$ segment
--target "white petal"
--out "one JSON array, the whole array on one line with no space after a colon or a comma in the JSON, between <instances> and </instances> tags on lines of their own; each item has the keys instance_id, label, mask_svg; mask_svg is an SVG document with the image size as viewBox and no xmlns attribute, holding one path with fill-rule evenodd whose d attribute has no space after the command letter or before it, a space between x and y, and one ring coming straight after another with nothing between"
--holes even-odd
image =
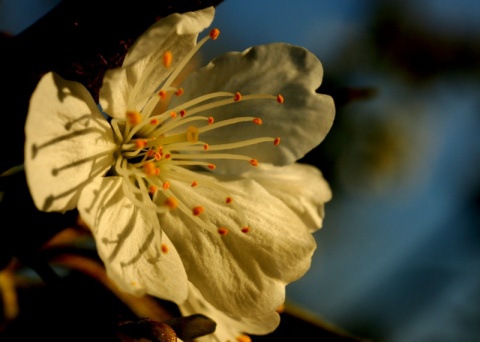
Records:
<instances>
[{"instance_id":1,"label":"white petal","mask_svg":"<svg viewBox=\"0 0 480 342\"><path fill-rule=\"evenodd\" d=\"M324 216L324 204L332 199L332 194L331 189L318 169L312 166L303 164L296 163L291 165L279 167L264 164L259 166L257 170L243 174L242 177L253 179L263 186L271 195L280 199L293 211L302 219L305 224L312 232L322 227L322 223Z\"/></svg>"},{"instance_id":2,"label":"white petal","mask_svg":"<svg viewBox=\"0 0 480 342\"><path fill-rule=\"evenodd\" d=\"M76 205L80 190L93 178L105 174L111 165L115 146L110 126L101 114L88 91L80 83L67 81L54 73L49 73L43 76L32 95L25 128L26 137L25 148L25 167L28 184L34 201L38 209L46 211L62 211L73 209Z\"/></svg>"},{"instance_id":3,"label":"white petal","mask_svg":"<svg viewBox=\"0 0 480 342\"><path fill-rule=\"evenodd\" d=\"M210 25L214 15L214 8L210 7L199 11L180 14L173 14L157 22L138 39L132 47L121 68L108 71L105 75L100 93L100 102L104 111L114 118L125 119L126 109L140 109L138 108L127 108L129 100L152 94L156 89L176 67L182 59L196 44L198 33ZM171 51L173 58L172 65L166 69L163 64L163 56L166 51Z\"/></svg>"},{"instance_id":4,"label":"white petal","mask_svg":"<svg viewBox=\"0 0 480 342\"><path fill-rule=\"evenodd\" d=\"M238 336L242 334L247 334L262 335L267 334L275 330L278 326L280 322L280 318L278 312L272 312L265 315L249 318L231 316L218 310L205 300L198 289L192 284L190 284L189 291L189 295L187 301L179 307L183 315L202 314L210 318L216 322L216 329L213 334L198 338L198 342L217 341L236 341Z\"/></svg>"},{"instance_id":5,"label":"white petal","mask_svg":"<svg viewBox=\"0 0 480 342\"><path fill-rule=\"evenodd\" d=\"M233 180L226 180L216 185L223 187L225 194L217 189L213 190L211 186L203 187L206 181L204 178L198 178L199 186L192 188L187 184L171 180L170 190L178 198L180 203L185 205L185 210L180 207L168 213L160 215L163 229L175 245L184 263L190 280L202 293L204 297L218 309L234 316L249 317L262 315L273 311L284 302L286 284L299 278L308 270L313 252L316 246L314 239L301 219L280 199L273 196L255 181L247 179ZM202 205L206 210L198 217L193 216L191 208ZM229 230L227 235L220 235L217 230L220 226ZM233 203L227 205L225 195L233 197ZM247 234L240 230L245 226L249 226L250 230ZM210 182L217 182L212 177Z\"/></svg>"},{"instance_id":6,"label":"white petal","mask_svg":"<svg viewBox=\"0 0 480 342\"><path fill-rule=\"evenodd\" d=\"M243 140L256 137L268 136L281 138L281 144L275 147L271 142L229 151L244 154L263 162L279 165L289 164L299 159L323 140L333 123L335 109L331 96L314 93L322 81L323 69L319 60L306 49L282 43L276 43L251 48L242 53L237 52L229 53L214 60L204 68L190 75L182 84L185 92L182 97L172 99L172 106L179 105L179 101L185 101L207 93L218 91L240 92L242 95L257 94L283 95L285 101L282 105L273 100L243 100L234 104L209 110L201 115L213 116L216 122L225 119L241 116L250 116L262 118L263 123L260 127L249 123L238 124L202 134L199 139L212 145L216 144ZM217 162L217 171L223 173L236 173L245 171L249 163L233 162L227 160Z\"/></svg>"},{"instance_id":7,"label":"white petal","mask_svg":"<svg viewBox=\"0 0 480 342\"><path fill-rule=\"evenodd\" d=\"M124 195L122 189L122 177L107 177L97 179L85 188L80 197L78 208L81 216L90 227L96 240L98 252L105 264L108 274L120 288L129 293L140 295L147 293L157 297L173 301L179 304L187 298L187 279L184 267L174 246L167 236L161 232L159 224L155 214L134 205ZM162 245L167 246L168 252L162 252Z\"/></svg>"}]
</instances>

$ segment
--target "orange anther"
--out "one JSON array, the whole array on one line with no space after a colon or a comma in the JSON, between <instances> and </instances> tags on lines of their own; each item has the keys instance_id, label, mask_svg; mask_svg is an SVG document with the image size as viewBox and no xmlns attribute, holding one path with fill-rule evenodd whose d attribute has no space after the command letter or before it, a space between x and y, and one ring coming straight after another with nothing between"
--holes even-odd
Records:
<instances>
[{"instance_id":1,"label":"orange anther","mask_svg":"<svg viewBox=\"0 0 480 342\"><path fill-rule=\"evenodd\" d=\"M138 149L143 148L147 145L147 141L143 139L137 139L135 142L135 144Z\"/></svg>"},{"instance_id":2,"label":"orange anther","mask_svg":"<svg viewBox=\"0 0 480 342\"><path fill-rule=\"evenodd\" d=\"M143 169L144 173L148 176L154 175L156 172L156 168L154 163L150 161L148 162L147 162L143 165Z\"/></svg>"},{"instance_id":3,"label":"orange anther","mask_svg":"<svg viewBox=\"0 0 480 342\"><path fill-rule=\"evenodd\" d=\"M168 253L169 249L167 245L166 244L162 244L161 246L161 250L164 254Z\"/></svg>"},{"instance_id":4,"label":"orange anther","mask_svg":"<svg viewBox=\"0 0 480 342\"><path fill-rule=\"evenodd\" d=\"M186 115L186 110L180 110L180 112L179 113L182 118Z\"/></svg>"},{"instance_id":5,"label":"orange anther","mask_svg":"<svg viewBox=\"0 0 480 342\"><path fill-rule=\"evenodd\" d=\"M224 236L228 234L228 229L224 227L219 227L221 228L217 228L219 229L217 230L220 235Z\"/></svg>"},{"instance_id":6,"label":"orange anther","mask_svg":"<svg viewBox=\"0 0 480 342\"><path fill-rule=\"evenodd\" d=\"M247 227L243 227L241 230L241 232L246 233L248 233L250 230L250 228L246 226Z\"/></svg>"},{"instance_id":7,"label":"orange anther","mask_svg":"<svg viewBox=\"0 0 480 342\"><path fill-rule=\"evenodd\" d=\"M176 198L174 197L169 197L165 200L164 204L171 209L174 209L178 206L178 202Z\"/></svg>"},{"instance_id":8,"label":"orange anther","mask_svg":"<svg viewBox=\"0 0 480 342\"><path fill-rule=\"evenodd\" d=\"M170 159L171 158L171 154L165 154L165 159Z\"/></svg>"},{"instance_id":9,"label":"orange anther","mask_svg":"<svg viewBox=\"0 0 480 342\"><path fill-rule=\"evenodd\" d=\"M240 92L236 92L234 96L234 101L237 102L241 100L242 96Z\"/></svg>"},{"instance_id":10,"label":"orange anther","mask_svg":"<svg viewBox=\"0 0 480 342\"><path fill-rule=\"evenodd\" d=\"M172 62L173 56L171 52L172 51L166 51L163 56L163 63L166 68L170 67Z\"/></svg>"},{"instance_id":11,"label":"orange anther","mask_svg":"<svg viewBox=\"0 0 480 342\"><path fill-rule=\"evenodd\" d=\"M200 206L197 206L192 209L192 212L194 216L198 216L204 212L204 207Z\"/></svg>"},{"instance_id":12,"label":"orange anther","mask_svg":"<svg viewBox=\"0 0 480 342\"><path fill-rule=\"evenodd\" d=\"M155 160L159 161L162 157L160 153L156 152L155 151L154 156Z\"/></svg>"},{"instance_id":13,"label":"orange anther","mask_svg":"<svg viewBox=\"0 0 480 342\"><path fill-rule=\"evenodd\" d=\"M277 102L281 104L285 103L284 102L284 97L280 94L278 95L277 96Z\"/></svg>"},{"instance_id":14,"label":"orange anther","mask_svg":"<svg viewBox=\"0 0 480 342\"><path fill-rule=\"evenodd\" d=\"M208 164L208 166L207 166L210 170L214 170L216 167L216 165L214 164Z\"/></svg>"},{"instance_id":15,"label":"orange anther","mask_svg":"<svg viewBox=\"0 0 480 342\"><path fill-rule=\"evenodd\" d=\"M277 136L274 140L273 144L276 146L278 146L280 143L281 139L278 137Z\"/></svg>"},{"instance_id":16,"label":"orange anther","mask_svg":"<svg viewBox=\"0 0 480 342\"><path fill-rule=\"evenodd\" d=\"M154 118L150 120L150 124L153 125L157 125L159 122L159 120L155 118Z\"/></svg>"},{"instance_id":17,"label":"orange anther","mask_svg":"<svg viewBox=\"0 0 480 342\"><path fill-rule=\"evenodd\" d=\"M158 93L158 94L161 99L165 99L167 94L166 95L166 91L164 90L160 90Z\"/></svg>"},{"instance_id":18,"label":"orange anther","mask_svg":"<svg viewBox=\"0 0 480 342\"><path fill-rule=\"evenodd\" d=\"M253 120L253 124L254 123L258 125L261 125L262 123L262 119L260 118L254 118Z\"/></svg>"},{"instance_id":19,"label":"orange anther","mask_svg":"<svg viewBox=\"0 0 480 342\"><path fill-rule=\"evenodd\" d=\"M177 113L175 111L171 111L173 112L170 112L170 117L172 118L176 118L177 117Z\"/></svg>"},{"instance_id":20,"label":"orange anther","mask_svg":"<svg viewBox=\"0 0 480 342\"><path fill-rule=\"evenodd\" d=\"M252 341L250 337L246 335L242 334L236 337L236 342L250 342Z\"/></svg>"},{"instance_id":21,"label":"orange anther","mask_svg":"<svg viewBox=\"0 0 480 342\"><path fill-rule=\"evenodd\" d=\"M191 187L195 187L198 186L198 182L197 181L193 181L191 184Z\"/></svg>"},{"instance_id":22,"label":"orange anther","mask_svg":"<svg viewBox=\"0 0 480 342\"><path fill-rule=\"evenodd\" d=\"M126 118L130 125L134 126L141 122L142 117L140 113L135 111L127 111L126 116Z\"/></svg>"},{"instance_id":23,"label":"orange anther","mask_svg":"<svg viewBox=\"0 0 480 342\"><path fill-rule=\"evenodd\" d=\"M154 185L150 185L149 188L149 190L148 190L150 194L154 194L157 190L157 187Z\"/></svg>"},{"instance_id":24,"label":"orange anther","mask_svg":"<svg viewBox=\"0 0 480 342\"><path fill-rule=\"evenodd\" d=\"M184 92L183 88L179 88L175 91L175 95L177 96L181 96Z\"/></svg>"},{"instance_id":25,"label":"orange anther","mask_svg":"<svg viewBox=\"0 0 480 342\"><path fill-rule=\"evenodd\" d=\"M147 156L152 157L150 156L154 156L155 152L153 149L149 149L147 152Z\"/></svg>"},{"instance_id":26,"label":"orange anther","mask_svg":"<svg viewBox=\"0 0 480 342\"><path fill-rule=\"evenodd\" d=\"M210 125L214 123L214 118L213 117L209 117L208 120L208 124Z\"/></svg>"},{"instance_id":27,"label":"orange anther","mask_svg":"<svg viewBox=\"0 0 480 342\"><path fill-rule=\"evenodd\" d=\"M156 167L158 168L155 168L155 172L154 173L155 175L159 175L160 173L160 168Z\"/></svg>"},{"instance_id":28,"label":"orange anther","mask_svg":"<svg viewBox=\"0 0 480 342\"><path fill-rule=\"evenodd\" d=\"M226 203L229 204L233 202L233 198L231 197L227 197L226 199Z\"/></svg>"},{"instance_id":29,"label":"orange anther","mask_svg":"<svg viewBox=\"0 0 480 342\"><path fill-rule=\"evenodd\" d=\"M220 33L220 30L216 28L214 28L210 31L209 35L212 40L216 40L218 37Z\"/></svg>"},{"instance_id":30,"label":"orange anther","mask_svg":"<svg viewBox=\"0 0 480 342\"><path fill-rule=\"evenodd\" d=\"M256 159L252 159L249 161L251 165L256 166L258 166L258 161Z\"/></svg>"},{"instance_id":31,"label":"orange anther","mask_svg":"<svg viewBox=\"0 0 480 342\"><path fill-rule=\"evenodd\" d=\"M170 183L167 181L165 181L162 186L163 189L166 190L170 188Z\"/></svg>"},{"instance_id":32,"label":"orange anther","mask_svg":"<svg viewBox=\"0 0 480 342\"><path fill-rule=\"evenodd\" d=\"M209 146L208 144L204 144L203 147L203 148L205 151L208 150Z\"/></svg>"}]
</instances>

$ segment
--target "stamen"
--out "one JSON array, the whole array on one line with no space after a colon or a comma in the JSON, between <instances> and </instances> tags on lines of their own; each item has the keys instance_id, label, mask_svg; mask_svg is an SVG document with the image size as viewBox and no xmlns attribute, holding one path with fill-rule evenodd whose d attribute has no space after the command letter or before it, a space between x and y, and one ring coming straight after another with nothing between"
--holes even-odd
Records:
<instances>
[{"instance_id":1,"label":"stamen","mask_svg":"<svg viewBox=\"0 0 480 342\"><path fill-rule=\"evenodd\" d=\"M207 167L211 170L215 170L216 166L215 164L208 164Z\"/></svg>"},{"instance_id":2,"label":"stamen","mask_svg":"<svg viewBox=\"0 0 480 342\"><path fill-rule=\"evenodd\" d=\"M174 197L168 197L165 201L164 203L168 208L173 210L173 209L177 208L178 204L178 200Z\"/></svg>"},{"instance_id":3,"label":"stamen","mask_svg":"<svg viewBox=\"0 0 480 342\"><path fill-rule=\"evenodd\" d=\"M258 166L258 161L256 159L252 159L249 161L252 166Z\"/></svg>"},{"instance_id":4,"label":"stamen","mask_svg":"<svg viewBox=\"0 0 480 342\"><path fill-rule=\"evenodd\" d=\"M210 125L214 123L214 118L213 117L209 117L208 120L208 124Z\"/></svg>"},{"instance_id":5,"label":"stamen","mask_svg":"<svg viewBox=\"0 0 480 342\"><path fill-rule=\"evenodd\" d=\"M220 30L218 28L214 28L210 31L209 35L212 40L216 40L218 37L220 33Z\"/></svg>"},{"instance_id":6,"label":"stamen","mask_svg":"<svg viewBox=\"0 0 480 342\"><path fill-rule=\"evenodd\" d=\"M219 227L221 228L217 228L219 229L217 230L220 235L224 236L228 234L228 229L224 227Z\"/></svg>"},{"instance_id":7,"label":"stamen","mask_svg":"<svg viewBox=\"0 0 480 342\"><path fill-rule=\"evenodd\" d=\"M253 121L254 124L261 125L262 123L262 119L260 118L254 118Z\"/></svg>"},{"instance_id":8,"label":"stamen","mask_svg":"<svg viewBox=\"0 0 480 342\"><path fill-rule=\"evenodd\" d=\"M162 91L161 89L158 93L159 96L163 101L166 97L166 91L162 89Z\"/></svg>"},{"instance_id":9,"label":"stamen","mask_svg":"<svg viewBox=\"0 0 480 342\"><path fill-rule=\"evenodd\" d=\"M167 245L166 244L162 244L161 247L162 254L163 253L165 254L168 253L169 249Z\"/></svg>"},{"instance_id":10,"label":"stamen","mask_svg":"<svg viewBox=\"0 0 480 342\"><path fill-rule=\"evenodd\" d=\"M280 94L278 94L277 97L277 102L281 104L285 103L284 102L284 97Z\"/></svg>"},{"instance_id":11,"label":"stamen","mask_svg":"<svg viewBox=\"0 0 480 342\"><path fill-rule=\"evenodd\" d=\"M143 164L143 169L144 173L148 176L156 175L157 173L157 169L154 163L150 161Z\"/></svg>"},{"instance_id":12,"label":"stamen","mask_svg":"<svg viewBox=\"0 0 480 342\"><path fill-rule=\"evenodd\" d=\"M181 110L179 113L182 118L186 115L186 110Z\"/></svg>"},{"instance_id":13,"label":"stamen","mask_svg":"<svg viewBox=\"0 0 480 342\"><path fill-rule=\"evenodd\" d=\"M133 126L134 126L141 122L142 118L142 116L139 112L135 111L127 111L126 116L126 118L129 124Z\"/></svg>"},{"instance_id":14,"label":"stamen","mask_svg":"<svg viewBox=\"0 0 480 342\"><path fill-rule=\"evenodd\" d=\"M240 101L242 98L242 96L240 92L236 92L234 96L234 99L232 99L236 102Z\"/></svg>"},{"instance_id":15,"label":"stamen","mask_svg":"<svg viewBox=\"0 0 480 342\"><path fill-rule=\"evenodd\" d=\"M182 88L178 88L175 92L174 94L177 96L179 96L183 95L184 91L184 89Z\"/></svg>"},{"instance_id":16,"label":"stamen","mask_svg":"<svg viewBox=\"0 0 480 342\"><path fill-rule=\"evenodd\" d=\"M281 140L278 136L276 139L275 137L273 144L276 146L278 146L280 143Z\"/></svg>"},{"instance_id":17,"label":"stamen","mask_svg":"<svg viewBox=\"0 0 480 342\"><path fill-rule=\"evenodd\" d=\"M244 226L241 230L242 233L247 233L251 230L250 229L247 225L245 228Z\"/></svg>"},{"instance_id":18,"label":"stamen","mask_svg":"<svg viewBox=\"0 0 480 342\"><path fill-rule=\"evenodd\" d=\"M170 86L172 82L176 79L178 75L188 62L199 49L204 45L206 41L214 38L209 35L205 37L197 43L193 49L187 54L175 69L165 82L164 87L166 87ZM215 36L218 37L218 34Z\"/></svg>"},{"instance_id":19,"label":"stamen","mask_svg":"<svg viewBox=\"0 0 480 342\"><path fill-rule=\"evenodd\" d=\"M203 148L205 151L208 150L209 146L208 144L204 144L203 147Z\"/></svg>"},{"instance_id":20,"label":"stamen","mask_svg":"<svg viewBox=\"0 0 480 342\"><path fill-rule=\"evenodd\" d=\"M169 68L171 65L173 57L171 51L166 51L163 56L163 63L166 68Z\"/></svg>"},{"instance_id":21,"label":"stamen","mask_svg":"<svg viewBox=\"0 0 480 342\"><path fill-rule=\"evenodd\" d=\"M135 146L139 149L144 148L147 144L147 140L141 139L135 141Z\"/></svg>"},{"instance_id":22,"label":"stamen","mask_svg":"<svg viewBox=\"0 0 480 342\"><path fill-rule=\"evenodd\" d=\"M254 117L235 117L237 118L228 119L220 121L214 124L212 118L212 122L211 124L209 119L209 124L208 126L204 126L199 129L199 133L203 133L220 127L231 125L242 122L252 122L254 119Z\"/></svg>"},{"instance_id":23,"label":"stamen","mask_svg":"<svg viewBox=\"0 0 480 342\"><path fill-rule=\"evenodd\" d=\"M227 197L226 199L226 203L229 204L233 202L233 198L231 197Z\"/></svg>"},{"instance_id":24,"label":"stamen","mask_svg":"<svg viewBox=\"0 0 480 342\"><path fill-rule=\"evenodd\" d=\"M150 185L149 188L149 193L153 195L157 190L157 187L154 185Z\"/></svg>"},{"instance_id":25,"label":"stamen","mask_svg":"<svg viewBox=\"0 0 480 342\"><path fill-rule=\"evenodd\" d=\"M198 216L204 212L204 207L200 206L197 206L192 209L192 212L194 216Z\"/></svg>"},{"instance_id":26,"label":"stamen","mask_svg":"<svg viewBox=\"0 0 480 342\"><path fill-rule=\"evenodd\" d=\"M168 190L170 187L170 183L167 181L165 181L162 187L164 190Z\"/></svg>"},{"instance_id":27,"label":"stamen","mask_svg":"<svg viewBox=\"0 0 480 342\"><path fill-rule=\"evenodd\" d=\"M176 118L177 117L177 113L175 111L171 111L170 113L170 117L172 118Z\"/></svg>"},{"instance_id":28,"label":"stamen","mask_svg":"<svg viewBox=\"0 0 480 342\"><path fill-rule=\"evenodd\" d=\"M236 342L251 342L252 341L250 337L246 335L242 334L236 337Z\"/></svg>"}]
</instances>

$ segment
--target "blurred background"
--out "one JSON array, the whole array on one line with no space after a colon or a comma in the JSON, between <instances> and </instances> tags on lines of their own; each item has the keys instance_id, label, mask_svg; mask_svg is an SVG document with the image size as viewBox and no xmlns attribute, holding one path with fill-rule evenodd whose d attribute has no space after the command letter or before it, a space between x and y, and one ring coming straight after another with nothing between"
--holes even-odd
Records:
<instances>
[{"instance_id":1,"label":"blurred background","mask_svg":"<svg viewBox=\"0 0 480 342\"><path fill-rule=\"evenodd\" d=\"M280 41L306 47L322 61L325 73L319 92L332 95L336 101L337 113L333 128L323 143L301 161L319 166L332 187L333 199L327 204L324 225L315 235L318 245L310 270L303 278L287 287L287 301L304 309L315 317L328 321L354 334L380 341L480 341L480 76L480 4L477 0L374 1L343 0L339 1L300 0L254 1L225 0L218 8L214 25L222 31L220 39L201 50L205 62L226 51L241 51L253 45ZM52 0L0 1L0 31L17 34L59 2Z\"/></svg>"}]
</instances>

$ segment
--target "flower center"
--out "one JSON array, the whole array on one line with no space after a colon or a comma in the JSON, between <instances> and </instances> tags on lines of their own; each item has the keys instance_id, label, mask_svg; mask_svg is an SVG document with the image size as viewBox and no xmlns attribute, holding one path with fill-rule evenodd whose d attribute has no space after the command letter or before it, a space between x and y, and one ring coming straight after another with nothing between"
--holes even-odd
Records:
<instances>
[{"instance_id":1,"label":"flower center","mask_svg":"<svg viewBox=\"0 0 480 342\"><path fill-rule=\"evenodd\" d=\"M239 162L248 163L254 167L258 166L258 161L250 156L231 152L230 150L268 142L277 145L281 142L279 137L262 137L231 142L211 144L202 138L204 133L241 123L250 122L254 125L262 125L262 119L258 117L242 116L216 121L215 117L204 115L213 109L236 104L240 102L262 99L284 103L282 95L258 94L243 95L239 92L217 92L206 94L184 102L172 108L168 108L169 99L173 96L181 96L185 93L182 88L171 86L181 71L192 57L207 40L218 38L219 29L213 29L208 36L202 39L180 62L154 94L135 94L135 88L132 92L134 96L129 103L129 108L137 108L127 111L125 120L112 119L111 123L119 147L117 151L114 172L123 177L123 187L125 195L136 205L154 210L158 213L164 213L169 210L178 209L183 211L199 224L208 227L201 218L204 214L205 206L200 203L191 207L181 201L171 187L171 181L180 181L194 188L198 186L209 187L225 199L225 204L237 209L243 217L232 196L226 189L197 170L212 171L216 169L215 160L226 159ZM175 56L168 50L163 57L164 67L169 69ZM248 233L250 228L246 219L239 229L244 233ZM228 232L228 227L217 227L218 234L225 236Z\"/></svg>"}]
</instances>

